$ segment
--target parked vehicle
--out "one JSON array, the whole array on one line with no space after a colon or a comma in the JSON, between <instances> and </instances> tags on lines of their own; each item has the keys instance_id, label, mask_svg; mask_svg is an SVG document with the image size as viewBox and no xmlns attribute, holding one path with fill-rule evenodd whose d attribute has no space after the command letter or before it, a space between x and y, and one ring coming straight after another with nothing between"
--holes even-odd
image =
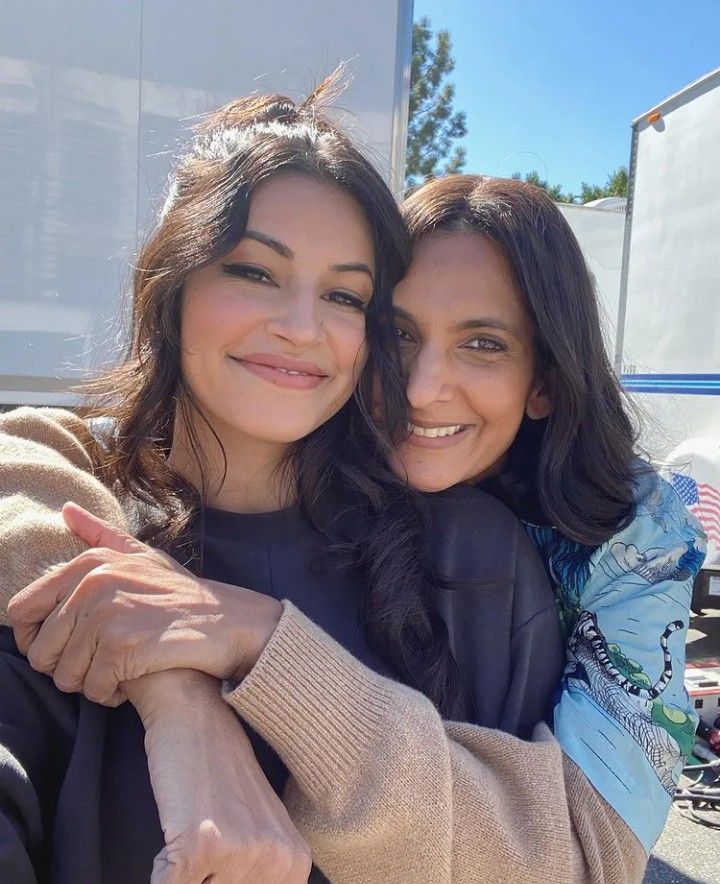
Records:
<instances>
[{"instance_id":1,"label":"parked vehicle","mask_svg":"<svg viewBox=\"0 0 720 884\"><path fill-rule=\"evenodd\" d=\"M720 165L717 160L720 137L720 68L673 95L633 121L628 199L598 200L583 206L560 205L564 214L576 233L595 278L608 325L608 351L625 386L640 407L645 426L642 445L665 470L689 509L699 517L708 535L708 553L705 569L695 588L694 607L720 604Z\"/></svg>"},{"instance_id":2,"label":"parked vehicle","mask_svg":"<svg viewBox=\"0 0 720 884\"><path fill-rule=\"evenodd\" d=\"M720 164L717 159L720 142L720 68L678 92L633 121L627 217L618 310L619 317L615 359L626 388L638 394L638 399L664 429L665 438L655 432L648 438L664 455L689 438L702 437L720 440Z\"/></svg>"},{"instance_id":3,"label":"parked vehicle","mask_svg":"<svg viewBox=\"0 0 720 884\"><path fill-rule=\"evenodd\" d=\"M720 141L720 68L683 89L633 121L627 214L620 292L616 364L626 388L633 392L650 418L645 439L648 448L663 459L670 477L689 509L699 517L709 538L705 573L696 587L695 607L720 602L720 165L717 160Z\"/></svg>"}]
</instances>

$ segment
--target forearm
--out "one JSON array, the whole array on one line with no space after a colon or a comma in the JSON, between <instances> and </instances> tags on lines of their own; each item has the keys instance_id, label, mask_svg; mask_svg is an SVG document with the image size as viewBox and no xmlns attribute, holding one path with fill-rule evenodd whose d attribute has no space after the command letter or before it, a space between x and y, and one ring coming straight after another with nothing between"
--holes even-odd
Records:
<instances>
[{"instance_id":1,"label":"forearm","mask_svg":"<svg viewBox=\"0 0 720 884\"><path fill-rule=\"evenodd\" d=\"M200 880L215 871L221 880L246 880L242 871L265 869L268 875L258 880L276 880L272 868L297 869L301 881L303 869L310 868L309 850L292 823L279 797L274 793L256 759L242 725L230 707L222 701L217 681L195 671L174 670L144 677L123 685L124 693L135 703L146 730L145 744L151 781L167 846L156 862L163 866L179 866L183 880ZM208 830L215 833L208 844ZM233 876L223 878L222 869Z\"/></svg>"},{"instance_id":2,"label":"forearm","mask_svg":"<svg viewBox=\"0 0 720 884\"><path fill-rule=\"evenodd\" d=\"M247 748L252 755L252 749L241 724L222 699L219 682L214 678L196 670L175 669L153 673L121 684L121 688L128 701L132 703L146 728L157 725L172 726L182 723L187 731L208 733L210 741L214 726L221 724L238 737L238 744Z\"/></svg>"},{"instance_id":3,"label":"forearm","mask_svg":"<svg viewBox=\"0 0 720 884\"><path fill-rule=\"evenodd\" d=\"M362 666L292 607L287 605L281 622L255 668L226 699L279 753L293 775L285 800L294 821L310 845L316 862L335 884L370 884L386 880L462 884L516 880L527 882L640 882L646 859L640 843L563 754L547 730L539 742L526 743L501 732L468 725L445 724L425 697Z\"/></svg>"}]
</instances>

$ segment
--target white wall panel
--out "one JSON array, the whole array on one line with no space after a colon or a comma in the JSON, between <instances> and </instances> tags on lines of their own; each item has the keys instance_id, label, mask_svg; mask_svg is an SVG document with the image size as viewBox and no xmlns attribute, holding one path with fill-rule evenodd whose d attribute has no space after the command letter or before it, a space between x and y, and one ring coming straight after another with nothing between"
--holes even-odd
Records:
<instances>
[{"instance_id":1,"label":"white wall panel","mask_svg":"<svg viewBox=\"0 0 720 884\"><path fill-rule=\"evenodd\" d=\"M691 87L659 108L661 116L657 122L637 121L637 152L628 276L624 350L624 362L636 365L636 371L682 372L687 373L720 372L720 72L698 87Z\"/></svg>"},{"instance_id":2,"label":"white wall panel","mask_svg":"<svg viewBox=\"0 0 720 884\"><path fill-rule=\"evenodd\" d=\"M171 159L185 141L192 121L230 98L257 90L278 90L298 98L342 61L349 60L356 79L340 101L346 122L388 180L394 156L396 180L404 162L404 88L409 77L409 40L412 17L412 0L265 0L261 2L174 0L2 0L0 14L0 403L69 401L63 390L114 356L129 274L127 269L160 204Z\"/></svg>"},{"instance_id":3,"label":"white wall panel","mask_svg":"<svg viewBox=\"0 0 720 884\"><path fill-rule=\"evenodd\" d=\"M569 204L559 204L560 209L571 227L582 249L586 262L595 282L607 351L611 362L614 357L615 341L617 326L625 216L624 211Z\"/></svg>"}]
</instances>

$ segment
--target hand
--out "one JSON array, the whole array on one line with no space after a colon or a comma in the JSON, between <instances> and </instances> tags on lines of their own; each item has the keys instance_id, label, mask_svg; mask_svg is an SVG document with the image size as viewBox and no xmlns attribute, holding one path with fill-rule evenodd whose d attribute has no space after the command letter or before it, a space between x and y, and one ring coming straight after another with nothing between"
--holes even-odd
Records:
<instances>
[{"instance_id":1,"label":"hand","mask_svg":"<svg viewBox=\"0 0 720 884\"><path fill-rule=\"evenodd\" d=\"M220 696L218 682L199 672L175 670L143 677L124 686L128 698L135 705L146 728L145 744L151 781L167 846L155 858L151 884L185 884L212 880L213 884L306 884L311 866L310 850L293 825L282 802L272 790L258 764L240 721Z\"/></svg>"},{"instance_id":2,"label":"hand","mask_svg":"<svg viewBox=\"0 0 720 884\"><path fill-rule=\"evenodd\" d=\"M35 670L52 675L60 691L82 691L89 700L116 706L124 699L119 684L153 672L177 668L196 669L218 678L241 678L253 666L276 626L283 608L277 600L253 591L196 577L170 557L121 532L76 505L66 503L62 513L69 529L92 548L30 584L12 599L7 609L18 646Z\"/></svg>"}]
</instances>

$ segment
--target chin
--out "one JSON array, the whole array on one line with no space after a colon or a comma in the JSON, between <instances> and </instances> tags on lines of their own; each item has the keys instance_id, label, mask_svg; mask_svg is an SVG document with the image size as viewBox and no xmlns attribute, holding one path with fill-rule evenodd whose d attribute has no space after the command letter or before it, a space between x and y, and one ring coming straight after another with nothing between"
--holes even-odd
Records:
<instances>
[{"instance_id":1,"label":"chin","mask_svg":"<svg viewBox=\"0 0 720 884\"><path fill-rule=\"evenodd\" d=\"M400 477L405 479L410 487L418 491L426 493L433 493L440 492L452 487L462 481L462 477L449 476L436 473L428 474L421 470L408 470L401 466L396 472Z\"/></svg>"},{"instance_id":2,"label":"chin","mask_svg":"<svg viewBox=\"0 0 720 884\"><path fill-rule=\"evenodd\" d=\"M451 479L444 479L440 477L431 478L423 477L409 480L409 485L415 490L426 493L436 493L447 490L457 484L460 480L455 481Z\"/></svg>"},{"instance_id":3,"label":"chin","mask_svg":"<svg viewBox=\"0 0 720 884\"><path fill-rule=\"evenodd\" d=\"M251 408L236 409L223 413L220 409L216 409L215 414L221 423L231 431L247 438L268 442L288 444L294 443L306 437L325 422L326 416L297 412L293 413L288 408L282 409L272 408L266 401Z\"/></svg>"},{"instance_id":4,"label":"chin","mask_svg":"<svg viewBox=\"0 0 720 884\"><path fill-rule=\"evenodd\" d=\"M466 476L462 474L455 474L454 470L425 469L426 464L418 463L411 455L407 459L397 452L391 459L391 467L397 476L415 490L425 493L435 493L444 491L466 480ZM435 468L439 465L437 459L433 458Z\"/></svg>"}]
</instances>

